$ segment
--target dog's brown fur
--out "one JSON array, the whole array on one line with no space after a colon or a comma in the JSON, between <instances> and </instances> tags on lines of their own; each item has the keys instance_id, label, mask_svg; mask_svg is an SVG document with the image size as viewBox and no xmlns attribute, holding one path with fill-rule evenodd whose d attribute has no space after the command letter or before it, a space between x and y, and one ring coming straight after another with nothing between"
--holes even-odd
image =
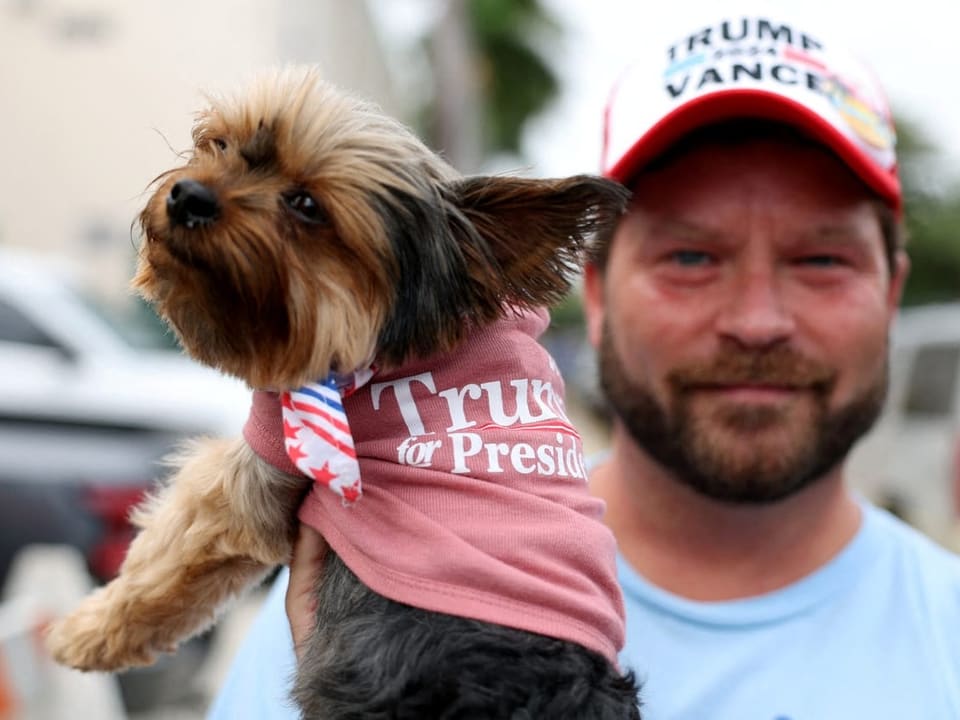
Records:
<instances>
[{"instance_id":1,"label":"dog's brown fur","mask_svg":"<svg viewBox=\"0 0 960 720\"><path fill-rule=\"evenodd\" d=\"M252 388L291 389L336 370L348 371L374 362L383 368L449 349L474 328L502 316L510 307L552 303L564 295L590 235L609 228L625 207L626 191L611 182L588 176L546 181L499 177L463 178L397 122L322 82L313 70L289 70L263 78L245 94L213 102L194 126L194 149L186 164L162 175L140 219L145 238L134 285L171 325L187 352L199 361L246 380ZM289 557L298 506L312 481L278 472L255 455L242 440L194 442L174 463L177 469L163 491L136 511L133 522L140 528L117 579L88 598L77 611L52 627L47 642L58 661L85 670L114 670L145 664L211 624L226 601ZM209 221L191 225L172 220L167 205L181 180L198 181L216 197L217 207ZM307 195L316 202L307 217L297 213Z\"/></svg>"},{"instance_id":2,"label":"dog's brown fur","mask_svg":"<svg viewBox=\"0 0 960 720\"><path fill-rule=\"evenodd\" d=\"M223 604L265 575L271 568L288 560L292 538L283 532L303 495L304 481L272 471L241 441L212 440L194 443L174 460L180 467L164 491L133 512L132 522L140 531L130 548L119 578L94 592L65 622L53 625L46 640L60 662L86 670L114 670L153 663L156 651L173 652L185 636L209 628ZM275 533L260 531L269 528L280 529Z\"/></svg>"}]
</instances>

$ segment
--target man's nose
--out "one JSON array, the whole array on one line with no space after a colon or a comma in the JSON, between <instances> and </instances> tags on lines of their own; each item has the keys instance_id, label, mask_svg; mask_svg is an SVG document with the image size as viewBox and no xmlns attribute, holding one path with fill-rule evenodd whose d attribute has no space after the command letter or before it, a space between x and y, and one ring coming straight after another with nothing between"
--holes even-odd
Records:
<instances>
[{"instance_id":1,"label":"man's nose","mask_svg":"<svg viewBox=\"0 0 960 720\"><path fill-rule=\"evenodd\" d=\"M745 347L756 348L769 347L785 341L791 336L795 328L793 315L784 303L783 293L774 273L766 269L741 274L732 280L729 293L718 317L717 330L723 336Z\"/></svg>"}]
</instances>

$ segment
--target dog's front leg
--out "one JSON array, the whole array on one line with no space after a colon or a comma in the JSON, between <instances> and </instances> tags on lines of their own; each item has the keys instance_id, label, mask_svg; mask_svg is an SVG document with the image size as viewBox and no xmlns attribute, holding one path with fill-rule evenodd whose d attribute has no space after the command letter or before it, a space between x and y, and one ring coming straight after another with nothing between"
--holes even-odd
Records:
<instances>
[{"instance_id":1,"label":"dog's front leg","mask_svg":"<svg viewBox=\"0 0 960 720\"><path fill-rule=\"evenodd\" d=\"M192 443L174 463L179 467L164 489L134 512L132 522L141 529L130 547L118 577L89 596L77 610L52 626L47 636L48 647L59 662L83 670L113 671L153 663L157 652L172 652L180 642L207 628L228 600L261 578L274 566L287 561L296 527L296 511L310 480L278 472L257 457L244 441L203 440Z\"/></svg>"}]
</instances>

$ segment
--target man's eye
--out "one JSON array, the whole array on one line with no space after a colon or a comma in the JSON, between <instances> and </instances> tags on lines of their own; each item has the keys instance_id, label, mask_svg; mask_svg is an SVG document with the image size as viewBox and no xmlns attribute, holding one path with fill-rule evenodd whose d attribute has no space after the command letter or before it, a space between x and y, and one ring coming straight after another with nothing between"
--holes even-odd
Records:
<instances>
[{"instance_id":1,"label":"man's eye","mask_svg":"<svg viewBox=\"0 0 960 720\"><path fill-rule=\"evenodd\" d=\"M679 250L671 253L669 257L670 261L678 265L685 267L703 267L709 265L713 259L707 252L688 250Z\"/></svg>"},{"instance_id":2,"label":"man's eye","mask_svg":"<svg viewBox=\"0 0 960 720\"><path fill-rule=\"evenodd\" d=\"M326 216L321 206L310 194L305 191L294 191L283 196L284 203L298 218L307 223L322 223L326 221Z\"/></svg>"},{"instance_id":3,"label":"man's eye","mask_svg":"<svg viewBox=\"0 0 960 720\"><path fill-rule=\"evenodd\" d=\"M811 267L825 268L836 267L842 265L842 261L839 257L831 255L811 255L802 258L799 260L800 264Z\"/></svg>"}]
</instances>

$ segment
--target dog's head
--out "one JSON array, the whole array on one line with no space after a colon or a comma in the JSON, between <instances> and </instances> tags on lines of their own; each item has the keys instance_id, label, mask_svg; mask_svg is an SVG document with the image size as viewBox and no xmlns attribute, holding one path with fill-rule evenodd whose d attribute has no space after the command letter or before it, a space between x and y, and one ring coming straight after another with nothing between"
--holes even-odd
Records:
<instances>
[{"instance_id":1,"label":"dog's head","mask_svg":"<svg viewBox=\"0 0 960 720\"><path fill-rule=\"evenodd\" d=\"M514 306L548 305L563 297L591 234L610 229L625 207L628 192L614 182L588 176L546 181L504 177L461 177L404 127L369 104L336 90L311 69L289 69L262 77L242 94L214 101L199 116L193 132L194 146L185 164L161 175L140 219L144 239L134 285L172 326L186 350L200 361L246 380L253 387L292 388L333 370L347 372L375 360L382 367L450 348L476 325L492 321Z\"/></svg>"}]
</instances>

